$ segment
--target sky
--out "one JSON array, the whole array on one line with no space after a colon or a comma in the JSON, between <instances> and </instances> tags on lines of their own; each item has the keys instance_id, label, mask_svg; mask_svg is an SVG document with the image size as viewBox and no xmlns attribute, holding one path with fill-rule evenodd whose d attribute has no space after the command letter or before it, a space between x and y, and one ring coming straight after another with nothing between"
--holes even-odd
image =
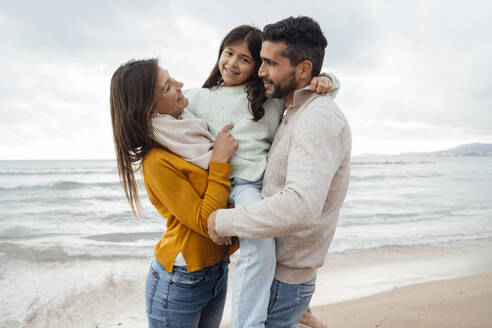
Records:
<instances>
[{"instance_id":1,"label":"sky","mask_svg":"<svg viewBox=\"0 0 492 328\"><path fill-rule=\"evenodd\" d=\"M349 121L353 136L353 154L419 152L435 151L473 142L492 142L492 93L489 85L492 80L492 22L489 18L492 7L491 1L387 1L379 0L309 1L197 1L52 1L3 1L0 5L0 39L3 47L0 54L0 159L113 159L114 153L109 106L109 89L111 76L117 67L130 59L159 58L161 65L188 88L200 87L215 63L220 42L231 29L242 24L250 24L259 28L289 16L307 15L318 21L328 41L323 70L334 73L341 82L341 89L335 100Z\"/></svg>"}]
</instances>

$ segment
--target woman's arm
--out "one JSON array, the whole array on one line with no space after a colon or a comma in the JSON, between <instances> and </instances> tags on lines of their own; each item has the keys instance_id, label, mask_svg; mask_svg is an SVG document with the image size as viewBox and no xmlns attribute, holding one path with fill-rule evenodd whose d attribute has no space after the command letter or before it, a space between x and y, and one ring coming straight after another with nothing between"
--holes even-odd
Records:
<instances>
[{"instance_id":1,"label":"woman's arm","mask_svg":"<svg viewBox=\"0 0 492 328\"><path fill-rule=\"evenodd\" d=\"M163 206L182 223L190 229L207 237L208 237L207 220L208 216L215 210L222 208L226 208L230 189L229 175L232 168L230 163L211 162L210 165L206 190L202 197L197 191L187 176L181 171L176 168L164 158L160 158L154 161L145 163L144 168L145 185L150 198L158 210L160 206Z\"/></svg>"},{"instance_id":2,"label":"woman's arm","mask_svg":"<svg viewBox=\"0 0 492 328\"><path fill-rule=\"evenodd\" d=\"M163 206L181 222L194 231L208 237L207 220L209 215L215 210L226 207L230 190L230 184L229 177L232 167L228 162L237 149L238 145L234 138L230 135L229 131L233 126L232 122L223 127L216 137L209 167L207 187L203 197L193 186L193 176L185 174L171 163L168 159L163 157L147 158L143 167L146 188L150 198L160 213L165 212L158 206Z\"/></svg>"}]
</instances>

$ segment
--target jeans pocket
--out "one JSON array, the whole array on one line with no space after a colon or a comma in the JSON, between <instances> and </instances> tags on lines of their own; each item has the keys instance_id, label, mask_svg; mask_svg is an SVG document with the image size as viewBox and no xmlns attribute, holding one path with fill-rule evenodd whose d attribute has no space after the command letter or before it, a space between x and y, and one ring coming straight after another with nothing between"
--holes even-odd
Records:
<instances>
[{"instance_id":1,"label":"jeans pocket","mask_svg":"<svg viewBox=\"0 0 492 328\"><path fill-rule=\"evenodd\" d=\"M181 287L188 288L192 288L198 286L203 283L206 279L206 275L204 273L188 272L175 272L173 275L171 280L172 284Z\"/></svg>"},{"instance_id":2,"label":"jeans pocket","mask_svg":"<svg viewBox=\"0 0 492 328\"><path fill-rule=\"evenodd\" d=\"M148 314L152 314L154 300L156 296L156 291L159 283L160 277L159 270L156 269L156 265L153 263L150 268L147 278L146 285L146 309Z\"/></svg>"},{"instance_id":3,"label":"jeans pocket","mask_svg":"<svg viewBox=\"0 0 492 328\"><path fill-rule=\"evenodd\" d=\"M312 297L315 291L315 283L307 282L309 283L301 284L300 286L299 293L299 297L301 298Z\"/></svg>"}]
</instances>

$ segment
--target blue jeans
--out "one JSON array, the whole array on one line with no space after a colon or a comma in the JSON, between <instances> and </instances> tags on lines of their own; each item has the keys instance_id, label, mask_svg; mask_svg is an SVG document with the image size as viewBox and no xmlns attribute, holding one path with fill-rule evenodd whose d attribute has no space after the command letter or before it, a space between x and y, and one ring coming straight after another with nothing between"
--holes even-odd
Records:
<instances>
[{"instance_id":1,"label":"blue jeans","mask_svg":"<svg viewBox=\"0 0 492 328\"><path fill-rule=\"evenodd\" d=\"M275 246L275 242L274 238L259 239L249 239L239 238L240 244L239 256L235 265L235 270L233 282L231 328L254 328L265 327L265 323L267 319L267 311L270 294L270 288L274 277L276 261ZM261 194L262 180L254 183L238 178L233 178L230 199L236 206L245 205L262 200Z\"/></svg>"},{"instance_id":2,"label":"blue jeans","mask_svg":"<svg viewBox=\"0 0 492 328\"><path fill-rule=\"evenodd\" d=\"M268 317L265 326L267 328L293 328L297 327L299 319L306 310L309 304L315 289L316 277L311 280L302 284L289 284L281 282L275 279L272 284L270 292L270 299L268 307Z\"/></svg>"},{"instance_id":3,"label":"blue jeans","mask_svg":"<svg viewBox=\"0 0 492 328\"><path fill-rule=\"evenodd\" d=\"M156 258L151 264L146 284L146 303L149 328L177 327L186 328L218 328L221 320L226 297L228 268L229 260L225 259L215 265L193 272L187 272L186 266L174 266L173 272L168 273Z\"/></svg>"}]
</instances>

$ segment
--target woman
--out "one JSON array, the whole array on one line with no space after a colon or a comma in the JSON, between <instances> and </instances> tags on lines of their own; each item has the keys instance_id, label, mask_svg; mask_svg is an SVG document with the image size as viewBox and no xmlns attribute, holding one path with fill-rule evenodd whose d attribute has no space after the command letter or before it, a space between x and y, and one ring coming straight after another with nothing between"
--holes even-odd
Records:
<instances>
[{"instance_id":1,"label":"woman","mask_svg":"<svg viewBox=\"0 0 492 328\"><path fill-rule=\"evenodd\" d=\"M215 139L208 172L164 148L153 140L152 117L163 115L179 118L188 102L180 90L183 84L172 78L166 70L160 68L156 59L131 61L119 67L112 77L110 103L115 147L120 178L127 198L135 216L140 206L135 171L141 167L149 199L161 215L167 219L167 229L153 251L155 258L150 267L146 288L147 315L150 327L219 327L226 296L229 256L239 247L235 239L231 245L217 245L208 238L207 227L207 218L212 211L226 207L230 189L229 175L232 167L229 161L237 148L237 143L228 131L232 126L225 126ZM223 244L230 244L225 239Z\"/></svg>"}]
</instances>

